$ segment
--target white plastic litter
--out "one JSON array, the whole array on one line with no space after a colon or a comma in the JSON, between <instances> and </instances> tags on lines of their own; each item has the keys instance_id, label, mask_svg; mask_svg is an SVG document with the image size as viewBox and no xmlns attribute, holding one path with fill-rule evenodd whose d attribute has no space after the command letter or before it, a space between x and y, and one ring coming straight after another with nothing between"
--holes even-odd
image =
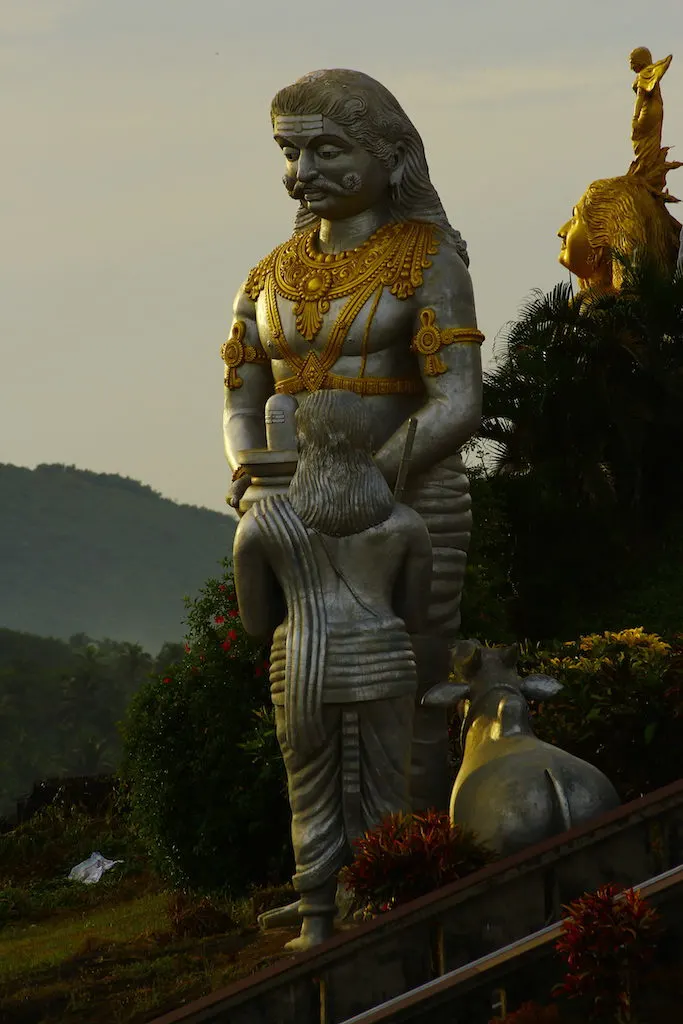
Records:
<instances>
[{"instance_id":1,"label":"white plastic litter","mask_svg":"<svg viewBox=\"0 0 683 1024\"><path fill-rule=\"evenodd\" d=\"M124 862L121 860L109 860L103 856L98 852L93 852L90 857L73 867L70 872L68 877L72 880L77 880L87 884L93 884L98 882L101 878L103 873L111 868L116 864Z\"/></svg>"}]
</instances>

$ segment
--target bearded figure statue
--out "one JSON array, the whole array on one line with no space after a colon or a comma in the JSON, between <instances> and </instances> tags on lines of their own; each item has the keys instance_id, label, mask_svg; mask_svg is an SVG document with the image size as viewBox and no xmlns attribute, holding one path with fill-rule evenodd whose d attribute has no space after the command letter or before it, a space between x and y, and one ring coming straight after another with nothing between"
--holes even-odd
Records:
<instances>
[{"instance_id":1,"label":"bearded figure statue","mask_svg":"<svg viewBox=\"0 0 683 1024\"><path fill-rule=\"evenodd\" d=\"M296 411L299 462L286 495L270 495L252 504L237 528L234 550L235 581L242 623L249 634L272 639L270 678L277 733L287 773L296 871L293 882L299 901L270 915L265 924L289 923L302 918L301 933L287 948L301 951L331 936L336 908L337 871L351 857L352 842L392 813L408 812L412 736L417 674L410 633L421 630L431 582L431 546L427 529L418 513L396 501L372 456L372 425L369 407L356 395L328 389L308 396Z\"/></svg>"},{"instance_id":2,"label":"bearded figure statue","mask_svg":"<svg viewBox=\"0 0 683 1024\"><path fill-rule=\"evenodd\" d=\"M271 107L272 130L285 162L284 186L297 205L293 234L253 268L236 295L230 339L221 347L225 370L224 448L234 477L228 500L237 510L250 482L246 453L264 447L264 406L271 394L288 394L300 400L317 391L345 391L361 396L375 440L374 461L390 488L394 488L412 417L418 424L402 501L420 514L430 534L433 552L433 576L425 629L412 639L418 666L418 689L414 723L411 786L412 808L445 807L448 801L447 728L445 713L419 705L423 692L449 672L449 647L455 644L471 523L469 486L459 450L478 428L481 412L481 335L477 326L466 244L450 224L430 179L421 137L395 98L382 84L359 72L339 69L313 72L276 94Z\"/></svg>"}]
</instances>

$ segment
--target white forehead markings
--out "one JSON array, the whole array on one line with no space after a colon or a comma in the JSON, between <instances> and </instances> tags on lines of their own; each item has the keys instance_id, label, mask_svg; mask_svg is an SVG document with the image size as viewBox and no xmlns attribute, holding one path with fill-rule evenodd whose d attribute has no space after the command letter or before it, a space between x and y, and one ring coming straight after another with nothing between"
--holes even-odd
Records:
<instances>
[{"instance_id":1,"label":"white forehead markings","mask_svg":"<svg viewBox=\"0 0 683 1024\"><path fill-rule=\"evenodd\" d=\"M275 126L277 134L284 134L291 133L296 134L318 132L323 130L323 115L303 115L301 116L289 116L277 117Z\"/></svg>"}]
</instances>

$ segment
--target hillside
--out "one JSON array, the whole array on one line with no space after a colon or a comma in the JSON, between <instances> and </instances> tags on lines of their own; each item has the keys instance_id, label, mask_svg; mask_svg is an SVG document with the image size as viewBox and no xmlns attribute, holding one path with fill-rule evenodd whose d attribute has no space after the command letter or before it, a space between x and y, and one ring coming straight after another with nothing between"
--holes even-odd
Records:
<instances>
[{"instance_id":1,"label":"hillside","mask_svg":"<svg viewBox=\"0 0 683 1024\"><path fill-rule=\"evenodd\" d=\"M155 654L164 642L180 640L183 636L184 594L194 594L208 577L218 575L220 559L230 554L236 522L228 515L172 502L141 483L116 475L98 474L60 465L42 465L33 470L0 463L0 627L63 639L77 633L139 643L148 651Z\"/></svg>"}]
</instances>

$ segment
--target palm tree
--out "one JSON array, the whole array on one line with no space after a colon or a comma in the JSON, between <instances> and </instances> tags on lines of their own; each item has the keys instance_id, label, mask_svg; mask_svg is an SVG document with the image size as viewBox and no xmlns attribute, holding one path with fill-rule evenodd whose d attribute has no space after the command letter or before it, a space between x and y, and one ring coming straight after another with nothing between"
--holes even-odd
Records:
<instances>
[{"instance_id":1,"label":"palm tree","mask_svg":"<svg viewBox=\"0 0 683 1024\"><path fill-rule=\"evenodd\" d=\"M675 509L683 491L674 459L683 441L683 273L667 277L645 257L629 260L617 255L625 267L624 285L620 293L572 295L569 284L558 284L549 294L533 293L517 321L507 326L505 355L484 379L484 419L478 436L485 442L499 486L505 488L515 536L516 577L520 594L530 582L537 591L544 590L543 578L565 592L574 583L585 590L603 550L602 569L631 549L635 535L661 521L663 509Z\"/></svg>"}]
</instances>

